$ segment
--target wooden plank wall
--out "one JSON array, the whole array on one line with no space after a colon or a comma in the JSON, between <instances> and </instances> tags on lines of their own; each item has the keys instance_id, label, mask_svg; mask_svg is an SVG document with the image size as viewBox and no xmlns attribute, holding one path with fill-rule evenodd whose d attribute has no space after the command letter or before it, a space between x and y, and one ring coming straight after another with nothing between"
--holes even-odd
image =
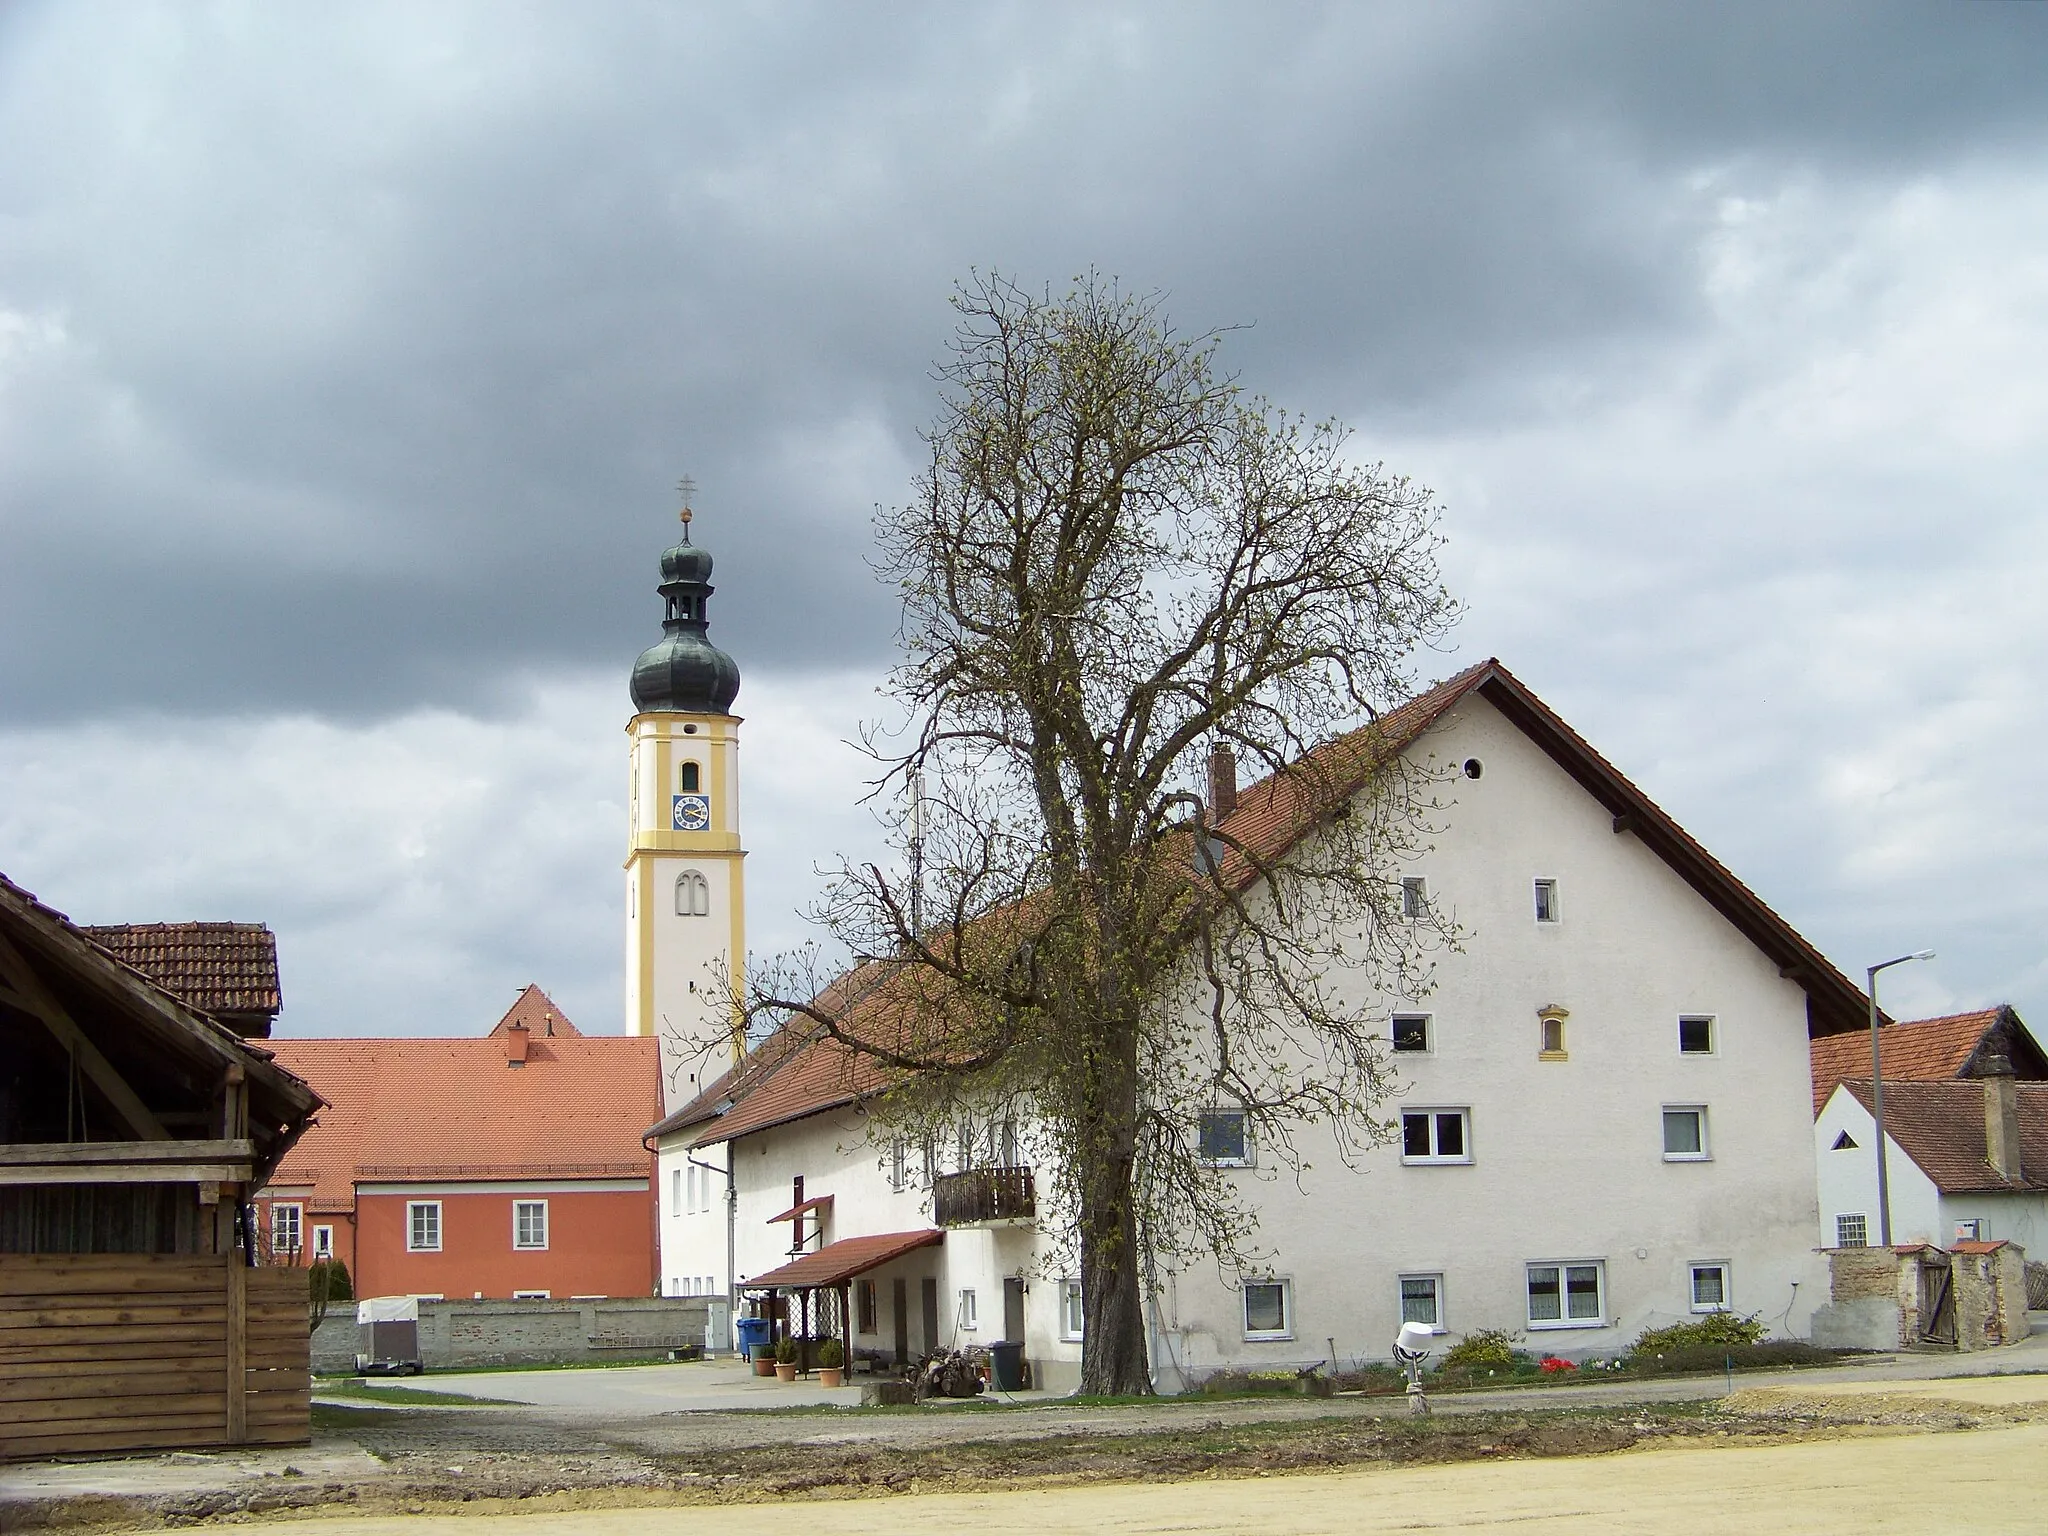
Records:
<instances>
[{"instance_id":1,"label":"wooden plank wall","mask_svg":"<svg viewBox=\"0 0 2048 1536\"><path fill-rule=\"evenodd\" d=\"M310 1397L307 1276L300 1268L243 1269L237 1256L0 1254L0 1457L16 1459L60 1454L235 1444L298 1444L310 1438Z\"/></svg>"}]
</instances>

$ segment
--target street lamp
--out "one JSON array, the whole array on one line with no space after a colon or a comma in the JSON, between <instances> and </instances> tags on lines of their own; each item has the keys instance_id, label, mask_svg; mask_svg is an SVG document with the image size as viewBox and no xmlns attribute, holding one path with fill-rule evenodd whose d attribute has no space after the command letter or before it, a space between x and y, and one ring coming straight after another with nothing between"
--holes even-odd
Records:
<instances>
[{"instance_id":1,"label":"street lamp","mask_svg":"<svg viewBox=\"0 0 2048 1536\"><path fill-rule=\"evenodd\" d=\"M1877 978L1880 972L1902 963L1932 959L1935 953L1932 949L1925 949L1871 966L1867 970L1874 1114L1877 1146L1877 1167L1881 1246L1889 1249L1893 1244L1889 1200L1879 1027L1880 1021Z\"/></svg>"}]
</instances>

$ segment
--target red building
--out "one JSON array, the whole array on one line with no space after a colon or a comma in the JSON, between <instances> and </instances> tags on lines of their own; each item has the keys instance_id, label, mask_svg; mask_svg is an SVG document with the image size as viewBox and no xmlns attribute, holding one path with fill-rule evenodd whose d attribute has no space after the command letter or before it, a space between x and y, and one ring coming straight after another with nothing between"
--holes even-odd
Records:
<instances>
[{"instance_id":1,"label":"red building","mask_svg":"<svg viewBox=\"0 0 2048 1536\"><path fill-rule=\"evenodd\" d=\"M405 1294L452 1297L652 1295L657 1281L653 1162L640 1133L662 1115L657 1044L653 1037L583 1036L539 988L530 985L486 1037L269 1040L278 1062L310 1083L330 1105L276 1171L258 1201L273 1255L308 1261L330 1253L348 1266L358 1296Z\"/></svg>"}]
</instances>

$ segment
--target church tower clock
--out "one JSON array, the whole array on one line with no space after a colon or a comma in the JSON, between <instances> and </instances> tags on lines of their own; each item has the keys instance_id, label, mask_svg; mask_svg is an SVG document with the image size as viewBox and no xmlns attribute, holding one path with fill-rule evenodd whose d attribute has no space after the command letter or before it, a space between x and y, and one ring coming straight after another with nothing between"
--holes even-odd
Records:
<instances>
[{"instance_id":1,"label":"church tower clock","mask_svg":"<svg viewBox=\"0 0 2048 1536\"><path fill-rule=\"evenodd\" d=\"M712 556L690 540L691 509L684 505L682 540L660 557L664 636L639 656L631 676L629 845L625 865L627 884L626 1033L660 1037L665 1100L677 1105L692 1096L702 1043L722 1032L737 1056L744 1042L735 1000L744 958L744 898L739 809L738 718L730 711L741 683L737 664L707 638Z\"/></svg>"}]
</instances>

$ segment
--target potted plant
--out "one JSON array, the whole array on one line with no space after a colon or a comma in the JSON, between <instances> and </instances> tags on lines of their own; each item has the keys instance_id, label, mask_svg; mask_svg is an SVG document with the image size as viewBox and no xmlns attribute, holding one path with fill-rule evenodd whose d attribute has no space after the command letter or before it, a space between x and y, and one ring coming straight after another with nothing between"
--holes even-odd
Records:
<instances>
[{"instance_id":1,"label":"potted plant","mask_svg":"<svg viewBox=\"0 0 2048 1536\"><path fill-rule=\"evenodd\" d=\"M764 1341L754 1347L751 1357L752 1370L755 1376L764 1378L773 1376L776 1371L776 1361L772 1347Z\"/></svg>"},{"instance_id":2,"label":"potted plant","mask_svg":"<svg viewBox=\"0 0 2048 1536\"><path fill-rule=\"evenodd\" d=\"M818 1373L821 1387L836 1388L843 1385L845 1357L843 1346L837 1338L828 1338L822 1342L817 1352Z\"/></svg>"},{"instance_id":3,"label":"potted plant","mask_svg":"<svg viewBox=\"0 0 2048 1536\"><path fill-rule=\"evenodd\" d=\"M774 1371L779 1380L786 1383L795 1381L797 1373L798 1347L796 1339L785 1336L776 1344Z\"/></svg>"}]
</instances>

